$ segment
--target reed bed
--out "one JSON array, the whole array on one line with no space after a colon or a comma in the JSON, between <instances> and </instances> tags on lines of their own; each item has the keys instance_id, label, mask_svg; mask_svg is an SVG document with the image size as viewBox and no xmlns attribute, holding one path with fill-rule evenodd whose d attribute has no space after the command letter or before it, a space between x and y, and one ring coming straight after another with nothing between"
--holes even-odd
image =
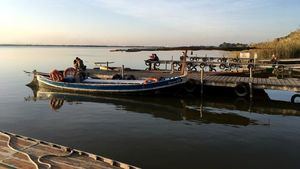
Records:
<instances>
[{"instance_id":1,"label":"reed bed","mask_svg":"<svg viewBox=\"0 0 300 169\"><path fill-rule=\"evenodd\" d=\"M300 58L300 28L298 31L292 32L287 36L279 38L276 39L271 42L265 42L251 45L257 49L250 50L251 54L252 53L256 52L260 58L271 58L273 54L277 56L279 59L292 58Z\"/></svg>"}]
</instances>

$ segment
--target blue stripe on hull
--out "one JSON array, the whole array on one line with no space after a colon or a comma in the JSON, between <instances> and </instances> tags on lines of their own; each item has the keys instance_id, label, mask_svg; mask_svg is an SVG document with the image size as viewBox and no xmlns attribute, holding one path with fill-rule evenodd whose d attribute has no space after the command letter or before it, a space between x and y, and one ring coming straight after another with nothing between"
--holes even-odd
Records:
<instances>
[{"instance_id":1,"label":"blue stripe on hull","mask_svg":"<svg viewBox=\"0 0 300 169\"><path fill-rule=\"evenodd\" d=\"M175 86L183 83L186 81L181 77L177 77L171 78L167 80L160 81L156 83L140 84L123 84L117 85L99 84L79 83L74 83L58 82L52 81L45 77L39 75L38 79L39 83L41 83L58 89L67 90L79 91L92 92L133 92L148 91L161 89Z\"/></svg>"}]
</instances>

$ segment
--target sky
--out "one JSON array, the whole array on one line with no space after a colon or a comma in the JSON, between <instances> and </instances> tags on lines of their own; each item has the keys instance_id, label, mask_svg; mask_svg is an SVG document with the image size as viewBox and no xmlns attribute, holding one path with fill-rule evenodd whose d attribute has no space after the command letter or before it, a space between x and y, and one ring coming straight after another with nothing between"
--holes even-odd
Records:
<instances>
[{"instance_id":1,"label":"sky","mask_svg":"<svg viewBox=\"0 0 300 169\"><path fill-rule=\"evenodd\" d=\"M0 0L0 44L79 44L102 45L158 45L169 46L192 45L216 45L226 42L252 43L271 40L277 37L284 36L290 32L300 28L300 0Z\"/></svg>"}]
</instances>

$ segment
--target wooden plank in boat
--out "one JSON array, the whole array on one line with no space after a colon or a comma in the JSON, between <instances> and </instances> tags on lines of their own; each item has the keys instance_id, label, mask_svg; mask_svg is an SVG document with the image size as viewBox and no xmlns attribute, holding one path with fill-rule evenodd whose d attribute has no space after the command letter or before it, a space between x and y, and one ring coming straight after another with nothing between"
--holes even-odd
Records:
<instances>
[{"instance_id":1,"label":"wooden plank in boat","mask_svg":"<svg viewBox=\"0 0 300 169\"><path fill-rule=\"evenodd\" d=\"M272 81L269 77L267 80L267 84L271 86L272 85Z\"/></svg>"},{"instance_id":2,"label":"wooden plank in boat","mask_svg":"<svg viewBox=\"0 0 300 169\"><path fill-rule=\"evenodd\" d=\"M299 86L299 83L298 85L294 79L287 79L292 85L293 86Z\"/></svg>"},{"instance_id":3,"label":"wooden plank in boat","mask_svg":"<svg viewBox=\"0 0 300 169\"><path fill-rule=\"evenodd\" d=\"M284 79L283 82L286 86L292 86L292 85L288 79Z\"/></svg>"},{"instance_id":4,"label":"wooden plank in boat","mask_svg":"<svg viewBox=\"0 0 300 169\"><path fill-rule=\"evenodd\" d=\"M225 82L228 77L229 76L222 76L222 79L221 77L220 81Z\"/></svg>"},{"instance_id":5,"label":"wooden plank in boat","mask_svg":"<svg viewBox=\"0 0 300 169\"><path fill-rule=\"evenodd\" d=\"M272 86L276 85L276 79L269 79L270 81L270 85L274 85Z\"/></svg>"}]
</instances>

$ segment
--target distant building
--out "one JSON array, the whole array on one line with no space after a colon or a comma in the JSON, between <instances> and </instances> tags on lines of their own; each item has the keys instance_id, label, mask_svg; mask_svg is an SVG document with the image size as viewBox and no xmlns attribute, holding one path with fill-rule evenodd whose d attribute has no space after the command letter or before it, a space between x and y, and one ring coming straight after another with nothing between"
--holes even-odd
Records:
<instances>
[{"instance_id":1,"label":"distant building","mask_svg":"<svg viewBox=\"0 0 300 169\"><path fill-rule=\"evenodd\" d=\"M239 58L250 58L251 54L250 56L250 52L240 52Z\"/></svg>"}]
</instances>

